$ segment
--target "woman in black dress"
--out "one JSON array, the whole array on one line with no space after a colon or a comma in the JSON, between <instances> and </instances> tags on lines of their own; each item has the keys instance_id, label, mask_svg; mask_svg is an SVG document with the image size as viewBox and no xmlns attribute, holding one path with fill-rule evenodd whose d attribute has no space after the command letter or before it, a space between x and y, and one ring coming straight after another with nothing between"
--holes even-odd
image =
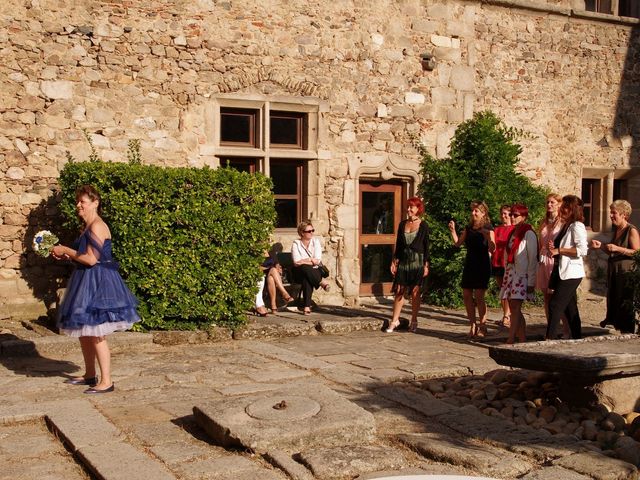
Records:
<instances>
[{"instance_id":1,"label":"woman in black dress","mask_svg":"<svg viewBox=\"0 0 640 480\"><path fill-rule=\"evenodd\" d=\"M470 204L471 214L470 223L458 237L454 220L450 221L448 225L455 246L460 247L463 243L467 249L461 284L463 291L463 299L470 324L469 337L479 336L483 338L486 334L486 318L487 308L485 300L485 296L491 273L491 262L490 255L495 249L495 238L491 224L487 205L483 202L474 202Z\"/></svg>"},{"instance_id":2,"label":"woman in black dress","mask_svg":"<svg viewBox=\"0 0 640 480\"><path fill-rule=\"evenodd\" d=\"M392 320L386 330L387 333L391 333L399 326L401 309L404 303L405 293L410 292L412 304L412 314L409 332L417 332L417 317L420 305L421 287L429 271L429 232L426 223L419 218L424 212L424 204L418 197L412 197L407 202L407 219L399 223L396 245L391 264L390 269L394 279L392 290L394 294L394 303Z\"/></svg>"}]
</instances>

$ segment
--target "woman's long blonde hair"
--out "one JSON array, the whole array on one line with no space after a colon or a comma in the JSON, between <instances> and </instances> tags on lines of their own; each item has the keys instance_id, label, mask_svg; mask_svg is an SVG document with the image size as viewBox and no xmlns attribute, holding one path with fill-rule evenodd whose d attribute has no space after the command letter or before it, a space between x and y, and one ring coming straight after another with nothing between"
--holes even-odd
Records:
<instances>
[{"instance_id":1,"label":"woman's long blonde hair","mask_svg":"<svg viewBox=\"0 0 640 480\"><path fill-rule=\"evenodd\" d=\"M477 209L483 212L484 216L484 223L478 226L485 227L490 226L491 222L489 214L489 210L487 204L483 201L475 201L470 203L470 210ZM469 227L473 228L474 226L473 222L473 218L471 218L469 223Z\"/></svg>"}]
</instances>

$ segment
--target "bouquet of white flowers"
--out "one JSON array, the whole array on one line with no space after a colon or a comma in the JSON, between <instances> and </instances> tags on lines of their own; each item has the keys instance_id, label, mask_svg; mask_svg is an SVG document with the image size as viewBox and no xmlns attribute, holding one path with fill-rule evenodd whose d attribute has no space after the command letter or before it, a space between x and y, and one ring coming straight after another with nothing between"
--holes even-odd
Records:
<instances>
[{"instance_id":1,"label":"bouquet of white flowers","mask_svg":"<svg viewBox=\"0 0 640 480\"><path fill-rule=\"evenodd\" d=\"M37 233L34 237L33 242L33 248L35 252L39 255L43 257L48 257L50 254L53 247L58 243L59 239L56 235L47 230L42 230Z\"/></svg>"}]
</instances>

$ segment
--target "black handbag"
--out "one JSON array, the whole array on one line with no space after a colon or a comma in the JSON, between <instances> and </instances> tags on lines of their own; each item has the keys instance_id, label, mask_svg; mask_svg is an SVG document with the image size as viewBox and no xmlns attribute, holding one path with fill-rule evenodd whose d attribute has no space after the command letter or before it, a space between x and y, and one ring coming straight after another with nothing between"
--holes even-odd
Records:
<instances>
[{"instance_id":1,"label":"black handbag","mask_svg":"<svg viewBox=\"0 0 640 480\"><path fill-rule=\"evenodd\" d=\"M329 277L329 273L330 274L329 270L324 264L320 263L317 267L323 279Z\"/></svg>"}]
</instances>

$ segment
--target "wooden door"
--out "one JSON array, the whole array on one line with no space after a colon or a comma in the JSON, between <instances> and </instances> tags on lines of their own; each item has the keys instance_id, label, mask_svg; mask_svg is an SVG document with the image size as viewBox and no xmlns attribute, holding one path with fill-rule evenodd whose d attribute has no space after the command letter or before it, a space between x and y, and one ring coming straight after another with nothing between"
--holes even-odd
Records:
<instances>
[{"instance_id":1,"label":"wooden door","mask_svg":"<svg viewBox=\"0 0 640 480\"><path fill-rule=\"evenodd\" d=\"M360 277L360 295L389 295L393 279L389 269L395 244L397 227L402 217L403 184L394 182L360 182L359 239Z\"/></svg>"}]
</instances>

